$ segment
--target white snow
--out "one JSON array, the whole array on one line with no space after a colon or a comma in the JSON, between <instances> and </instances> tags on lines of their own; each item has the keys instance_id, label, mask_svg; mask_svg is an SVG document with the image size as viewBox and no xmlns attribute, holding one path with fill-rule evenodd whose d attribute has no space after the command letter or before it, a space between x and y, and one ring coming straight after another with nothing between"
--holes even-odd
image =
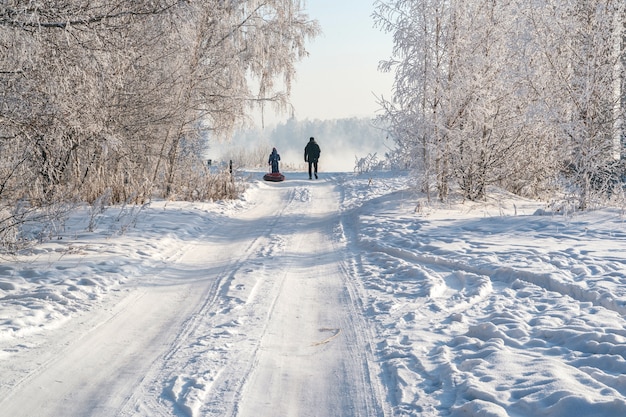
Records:
<instances>
[{"instance_id":1,"label":"white snow","mask_svg":"<svg viewBox=\"0 0 626 417\"><path fill-rule=\"evenodd\" d=\"M264 183L257 173L240 201L207 203L154 202L142 208L114 207L101 212L79 211L62 227L62 238L36 246L30 252L2 259L0 266L0 416L318 416L472 416L481 417L626 416L626 214L620 209L606 209L581 213L550 213L546 204L495 193L488 202L439 205L411 192L409 179L400 173L324 174L310 182L303 173L288 173L284 183Z\"/></svg>"}]
</instances>

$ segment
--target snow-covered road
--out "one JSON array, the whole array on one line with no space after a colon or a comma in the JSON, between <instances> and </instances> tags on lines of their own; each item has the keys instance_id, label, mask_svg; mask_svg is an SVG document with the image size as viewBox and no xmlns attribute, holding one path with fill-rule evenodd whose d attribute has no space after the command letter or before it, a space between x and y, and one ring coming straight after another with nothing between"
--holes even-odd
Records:
<instances>
[{"instance_id":1,"label":"snow-covered road","mask_svg":"<svg viewBox=\"0 0 626 417\"><path fill-rule=\"evenodd\" d=\"M314 182L301 173L288 173L285 183L261 182L261 173L252 173L249 187L240 200L208 203L154 202L145 207L115 207L80 211L58 229L62 239L49 240L18 256L4 258L0 266L0 417L70 416L405 417L613 417L626 414L626 219L623 210L610 208L585 212L571 212L495 191L486 202L433 203L409 189L410 178L403 173L329 174Z\"/></svg>"},{"instance_id":2,"label":"snow-covered road","mask_svg":"<svg viewBox=\"0 0 626 417\"><path fill-rule=\"evenodd\" d=\"M224 219L207 235L206 248L190 247L179 263L192 266L191 270L206 270L207 254L220 253L220 261L211 260L213 271L202 279L212 287L203 298L205 302L188 322L184 335L178 336L179 345L163 362L162 380L148 383L153 386L171 381L169 396L185 414L203 416L298 416L339 415L336 410L349 410L350 415L380 415L379 394L369 382L369 341L362 338L363 319L346 289L350 284L343 268L346 246L340 235L339 197L332 182L323 181L312 183L306 181L261 185L257 199L236 216ZM146 415L151 415L160 404L146 404ZM199 255L201 259L185 260Z\"/></svg>"},{"instance_id":3,"label":"snow-covered road","mask_svg":"<svg viewBox=\"0 0 626 417\"><path fill-rule=\"evenodd\" d=\"M372 357L368 332L345 268L346 242L341 232L339 196L332 181L301 181L278 184L262 184L257 198L234 216L215 218L192 217L196 238L169 245L170 251L159 268L145 269L123 293L108 298L102 307L53 332L52 343L20 351L12 357L20 363L22 376L13 374L14 381L2 381L1 415L20 416L124 415L259 416L382 415L382 390L371 367Z\"/></svg>"}]
</instances>

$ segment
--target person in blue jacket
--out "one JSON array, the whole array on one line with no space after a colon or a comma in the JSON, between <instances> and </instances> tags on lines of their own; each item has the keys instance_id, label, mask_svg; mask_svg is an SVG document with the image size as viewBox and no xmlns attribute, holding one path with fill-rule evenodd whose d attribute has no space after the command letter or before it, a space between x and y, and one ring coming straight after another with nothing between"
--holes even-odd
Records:
<instances>
[{"instance_id":1,"label":"person in blue jacket","mask_svg":"<svg viewBox=\"0 0 626 417\"><path fill-rule=\"evenodd\" d=\"M272 173L278 173L279 171L279 166L280 156L277 151L275 147L274 147L269 157L268 164L270 164L271 165Z\"/></svg>"}]
</instances>

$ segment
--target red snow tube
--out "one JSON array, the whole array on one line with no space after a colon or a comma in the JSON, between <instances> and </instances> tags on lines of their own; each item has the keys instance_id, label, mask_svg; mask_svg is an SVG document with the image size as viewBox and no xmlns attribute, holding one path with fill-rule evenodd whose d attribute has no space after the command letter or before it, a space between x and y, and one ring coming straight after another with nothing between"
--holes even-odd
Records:
<instances>
[{"instance_id":1,"label":"red snow tube","mask_svg":"<svg viewBox=\"0 0 626 417\"><path fill-rule=\"evenodd\" d=\"M278 172L274 173L268 173L264 175L263 179L267 181L276 182L280 182L284 180L286 178L285 177L282 173Z\"/></svg>"}]
</instances>

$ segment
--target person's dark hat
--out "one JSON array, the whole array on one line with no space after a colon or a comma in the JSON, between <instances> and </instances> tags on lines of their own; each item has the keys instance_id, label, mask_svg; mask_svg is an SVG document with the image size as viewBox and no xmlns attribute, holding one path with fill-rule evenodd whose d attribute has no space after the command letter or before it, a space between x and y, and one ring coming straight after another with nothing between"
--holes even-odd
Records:
<instances>
[{"instance_id":1,"label":"person's dark hat","mask_svg":"<svg viewBox=\"0 0 626 417\"><path fill-rule=\"evenodd\" d=\"M314 141L314 137L310 137L310 141Z\"/></svg>"}]
</instances>

